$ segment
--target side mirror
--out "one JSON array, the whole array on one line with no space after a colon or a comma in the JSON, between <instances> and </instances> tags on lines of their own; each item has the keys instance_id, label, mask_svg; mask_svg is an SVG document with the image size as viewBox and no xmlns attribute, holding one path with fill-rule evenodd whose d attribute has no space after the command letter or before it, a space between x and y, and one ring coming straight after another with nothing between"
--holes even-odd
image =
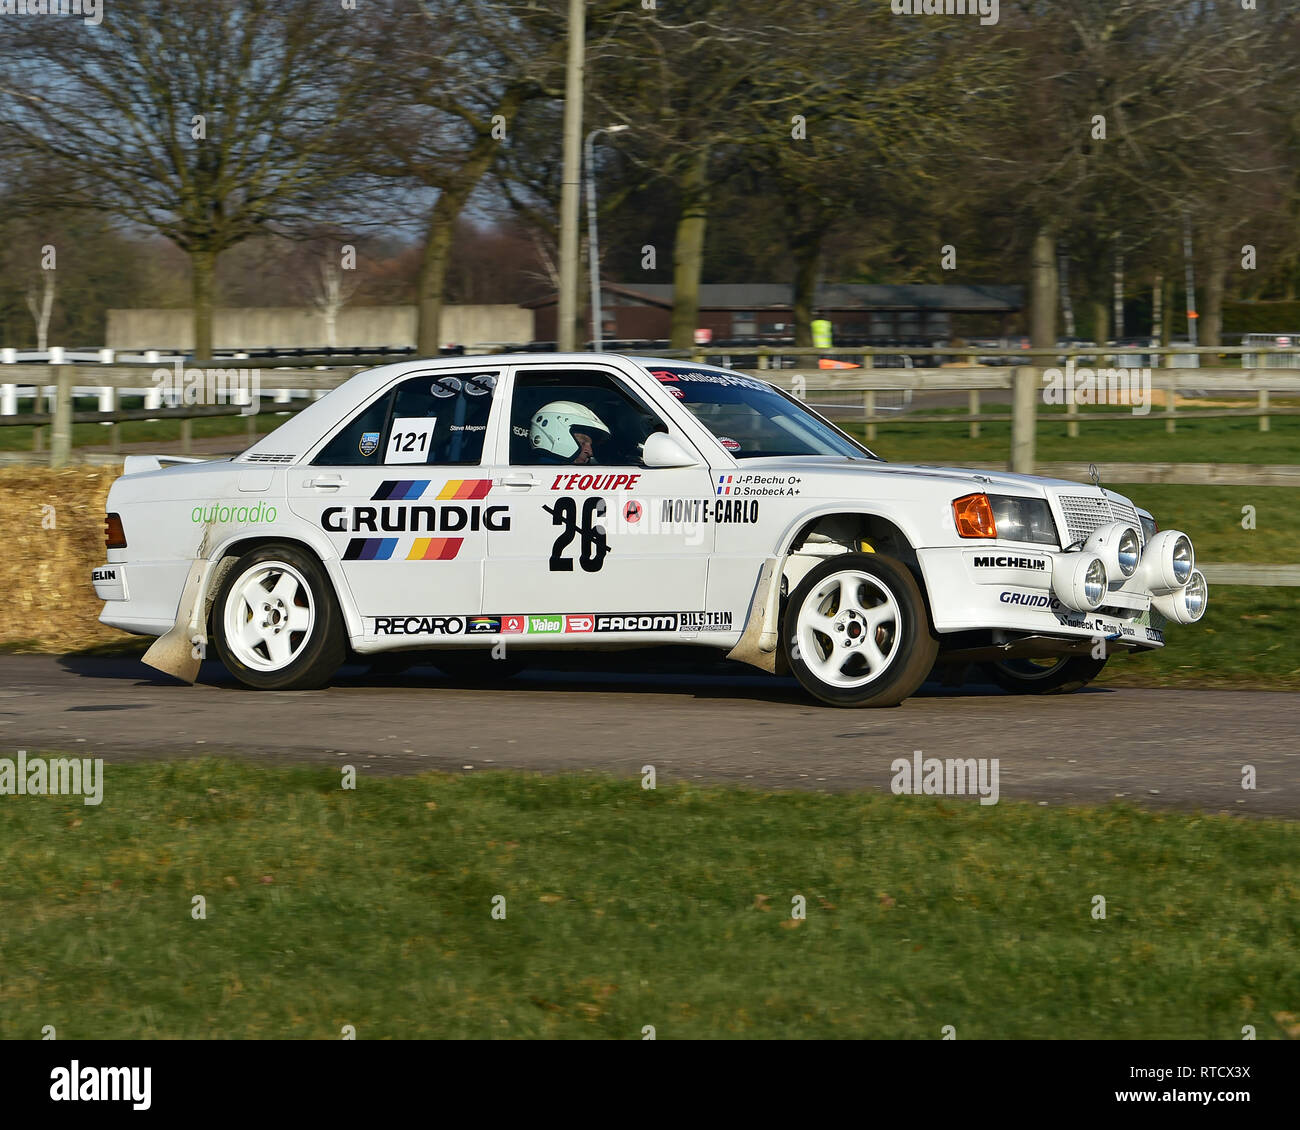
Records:
<instances>
[{"instance_id":1,"label":"side mirror","mask_svg":"<svg viewBox=\"0 0 1300 1130\"><path fill-rule=\"evenodd\" d=\"M666 432L654 432L647 437L643 444L642 455L644 466L648 468L672 468L696 466L700 464L698 457L686 449L682 443Z\"/></svg>"}]
</instances>

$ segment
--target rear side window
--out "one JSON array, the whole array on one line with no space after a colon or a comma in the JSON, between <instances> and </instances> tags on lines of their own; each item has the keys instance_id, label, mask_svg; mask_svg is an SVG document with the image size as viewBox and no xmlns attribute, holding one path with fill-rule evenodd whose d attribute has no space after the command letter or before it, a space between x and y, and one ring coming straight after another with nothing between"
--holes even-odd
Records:
<instances>
[{"instance_id":1,"label":"rear side window","mask_svg":"<svg viewBox=\"0 0 1300 1130\"><path fill-rule=\"evenodd\" d=\"M461 373L436 377L429 375L409 378L364 407L328 442L312 463L333 466L471 465L480 464L497 377L495 373Z\"/></svg>"}]
</instances>

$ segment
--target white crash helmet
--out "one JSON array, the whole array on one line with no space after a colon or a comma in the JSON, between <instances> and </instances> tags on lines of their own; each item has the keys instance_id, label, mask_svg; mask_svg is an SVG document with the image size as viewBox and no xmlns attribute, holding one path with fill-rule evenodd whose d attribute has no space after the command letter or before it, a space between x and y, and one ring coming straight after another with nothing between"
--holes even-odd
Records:
<instances>
[{"instance_id":1,"label":"white crash helmet","mask_svg":"<svg viewBox=\"0 0 1300 1130\"><path fill-rule=\"evenodd\" d=\"M591 435L593 441L610 438L609 430L596 414L584 405L567 401L555 401L542 406L532 417L529 435L530 449L551 453L561 459L571 459L580 449L571 432L575 429Z\"/></svg>"}]
</instances>

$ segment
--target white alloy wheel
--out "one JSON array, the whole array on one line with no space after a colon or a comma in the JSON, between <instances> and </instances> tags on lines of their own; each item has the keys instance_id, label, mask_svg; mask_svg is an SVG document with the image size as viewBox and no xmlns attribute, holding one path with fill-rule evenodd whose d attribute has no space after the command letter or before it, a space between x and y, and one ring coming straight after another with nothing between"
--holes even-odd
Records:
<instances>
[{"instance_id":1,"label":"white alloy wheel","mask_svg":"<svg viewBox=\"0 0 1300 1130\"><path fill-rule=\"evenodd\" d=\"M881 578L860 570L847 569L827 576L809 592L799 608L796 633L798 650L806 666L823 684L846 689L865 686L881 676L893 663L899 652L901 614L897 598Z\"/></svg>"},{"instance_id":2,"label":"white alloy wheel","mask_svg":"<svg viewBox=\"0 0 1300 1130\"><path fill-rule=\"evenodd\" d=\"M281 671L299 657L311 636L316 620L316 606L310 586L298 569L282 561L264 560L257 562L235 580L228 593L223 612L223 625L227 645L241 663L254 670L268 672Z\"/></svg>"}]
</instances>

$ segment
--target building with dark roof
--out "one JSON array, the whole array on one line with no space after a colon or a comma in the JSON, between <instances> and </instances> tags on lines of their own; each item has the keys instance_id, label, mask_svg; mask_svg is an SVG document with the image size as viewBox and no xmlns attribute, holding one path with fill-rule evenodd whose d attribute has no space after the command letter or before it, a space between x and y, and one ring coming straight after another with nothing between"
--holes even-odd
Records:
<instances>
[{"instance_id":1,"label":"building with dark roof","mask_svg":"<svg viewBox=\"0 0 1300 1130\"><path fill-rule=\"evenodd\" d=\"M814 310L832 322L836 345L903 344L923 346L958 337L1003 337L1013 332L1017 318L1024 305L1022 286L899 284L823 284L816 292ZM709 330L715 343L755 344L792 342L794 335L793 286L788 284L723 284L700 285L699 329ZM604 281L602 288L603 336L610 340L667 340L670 331L673 285L649 283L632 286ZM556 338L557 295L523 304L535 311L536 340L549 341Z\"/></svg>"}]
</instances>

